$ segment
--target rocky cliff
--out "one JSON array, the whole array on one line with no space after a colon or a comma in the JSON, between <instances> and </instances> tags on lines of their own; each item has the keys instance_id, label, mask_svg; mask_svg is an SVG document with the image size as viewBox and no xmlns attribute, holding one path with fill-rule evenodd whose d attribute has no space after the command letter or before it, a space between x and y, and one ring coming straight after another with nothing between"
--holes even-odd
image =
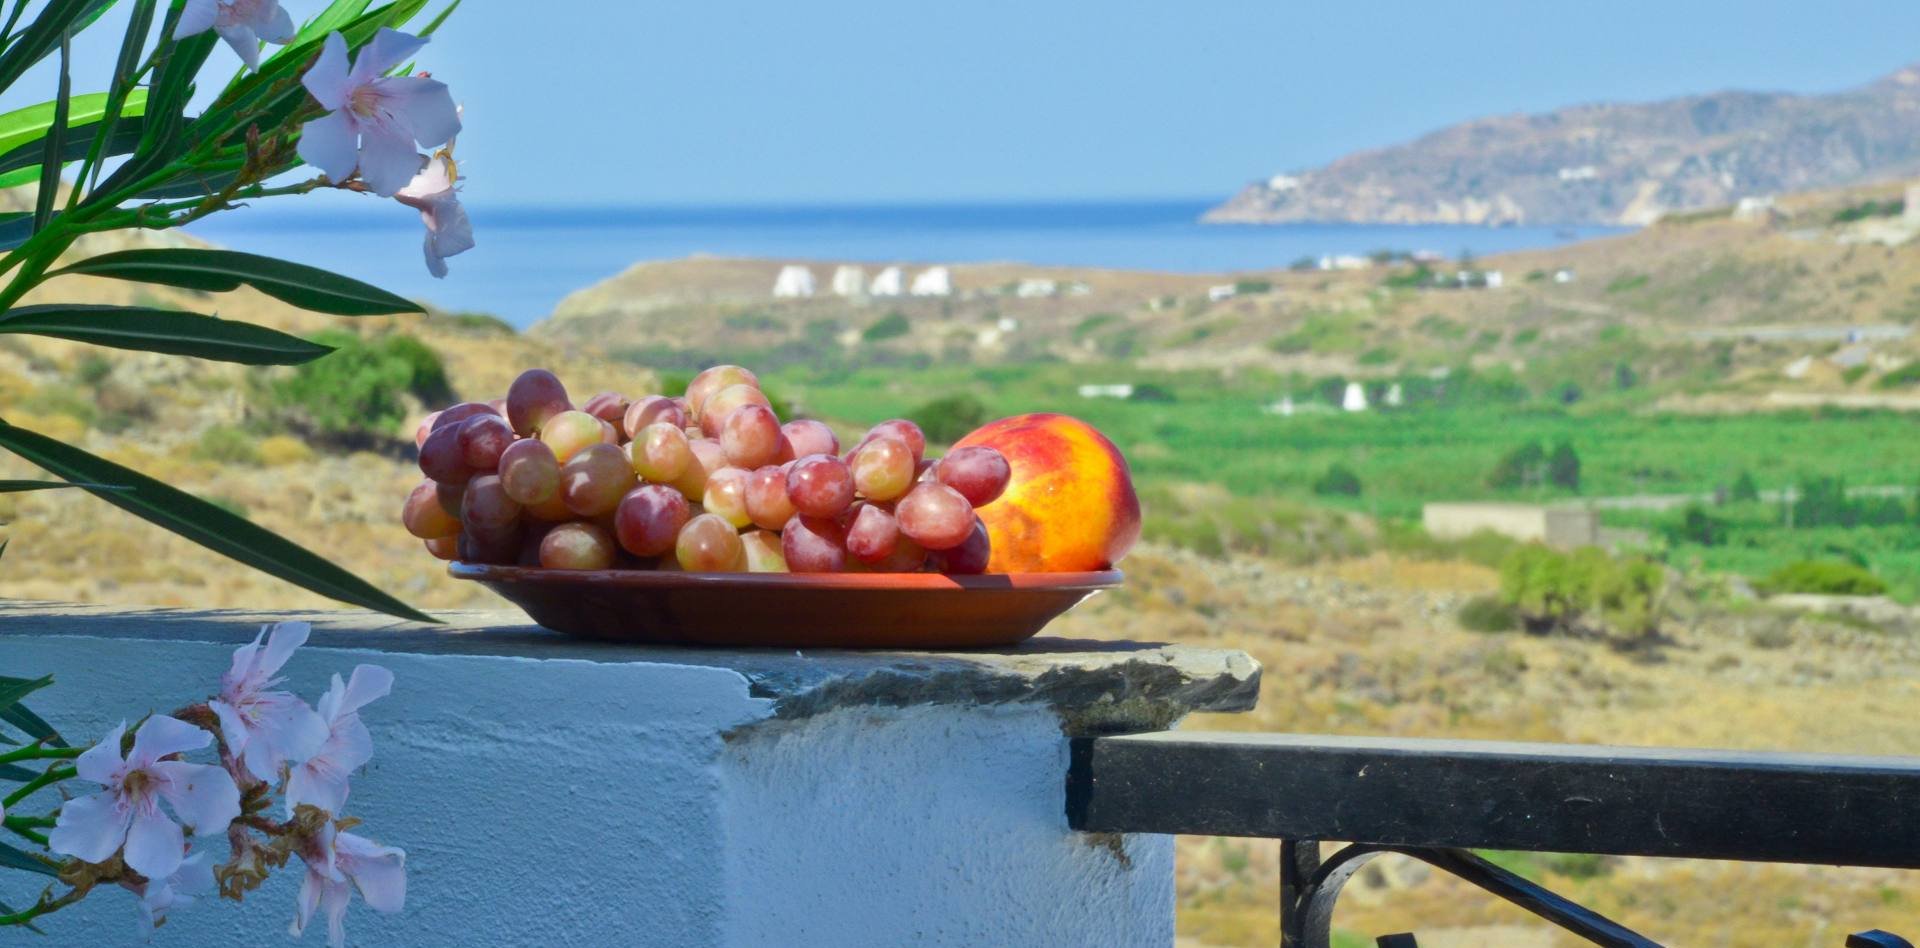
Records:
<instances>
[{"instance_id":1,"label":"rocky cliff","mask_svg":"<svg viewBox=\"0 0 1920 948\"><path fill-rule=\"evenodd\" d=\"M1728 91L1650 103L1582 105L1536 115L1517 114L1478 119L1440 130L1408 143L1347 156L1325 166L1253 183L1205 216L1212 223L1271 223L1299 221L1501 224L1644 224L1670 212L1733 204L1742 197L1858 183L1920 173L1920 64L1861 87L1824 96Z\"/></svg>"}]
</instances>

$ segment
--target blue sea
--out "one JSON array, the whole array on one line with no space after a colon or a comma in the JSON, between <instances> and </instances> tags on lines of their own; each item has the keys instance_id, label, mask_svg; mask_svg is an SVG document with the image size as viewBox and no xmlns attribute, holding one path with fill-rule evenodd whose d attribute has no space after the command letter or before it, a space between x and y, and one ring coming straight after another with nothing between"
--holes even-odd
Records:
<instances>
[{"instance_id":1,"label":"blue sea","mask_svg":"<svg viewBox=\"0 0 1920 948\"><path fill-rule=\"evenodd\" d=\"M492 313L523 328L546 317L565 294L617 273L634 263L700 254L881 263L963 263L988 261L1205 273L1282 268L1304 256L1362 254L1381 249L1483 254L1554 245L1616 232L1607 228L1419 226L1328 224L1204 225L1197 222L1210 201L789 206L548 208L471 207L478 246L449 262L452 272L444 281L429 277L420 258L421 226L415 213L393 202L345 194L264 204L210 217L188 229L191 233L226 246L324 267L448 309Z\"/></svg>"}]
</instances>

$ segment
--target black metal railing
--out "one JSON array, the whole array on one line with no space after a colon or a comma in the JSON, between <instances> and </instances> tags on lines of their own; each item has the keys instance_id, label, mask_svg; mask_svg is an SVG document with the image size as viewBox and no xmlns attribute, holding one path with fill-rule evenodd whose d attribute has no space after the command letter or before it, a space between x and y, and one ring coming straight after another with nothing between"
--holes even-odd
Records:
<instances>
[{"instance_id":1,"label":"black metal railing","mask_svg":"<svg viewBox=\"0 0 1920 948\"><path fill-rule=\"evenodd\" d=\"M1334 904L1346 880L1379 853L1397 853L1428 863L1601 946L1659 946L1658 942L1472 854L1474 849L1712 859L1920 869L1920 759L1439 740L1356 738L1278 734L1163 732L1074 739L1066 796L1069 824L1077 830L1265 837L1281 840L1281 944L1286 948L1323 948L1329 944ZM1898 935L1872 929L1848 937L1849 948L1914 948ZM1414 935L1394 934L1378 938L1379 945L1414 948ZM1323 839L1349 844L1321 859Z\"/></svg>"}]
</instances>

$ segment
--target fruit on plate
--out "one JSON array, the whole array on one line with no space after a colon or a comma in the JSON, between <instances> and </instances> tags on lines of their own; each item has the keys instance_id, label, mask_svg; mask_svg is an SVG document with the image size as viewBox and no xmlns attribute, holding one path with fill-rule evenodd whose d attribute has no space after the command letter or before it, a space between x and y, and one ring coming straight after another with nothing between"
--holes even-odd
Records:
<instances>
[{"instance_id":1,"label":"fruit on plate","mask_svg":"<svg viewBox=\"0 0 1920 948\"><path fill-rule=\"evenodd\" d=\"M1061 414L1037 413L1015 416L988 423L958 441L948 457L957 460L967 448L994 449L1012 469L1003 491L976 511L991 541L987 572L1070 572L1108 569L1118 562L1139 539L1142 512L1124 456L1108 439L1086 422ZM970 471L956 473L949 485L974 499L985 494L985 489L972 481ZM934 470L939 479L948 461L942 460ZM983 456L976 463L990 467L991 459Z\"/></svg>"},{"instance_id":2,"label":"fruit on plate","mask_svg":"<svg viewBox=\"0 0 1920 948\"><path fill-rule=\"evenodd\" d=\"M982 572L989 564L993 539L975 509L1002 494L1014 468L991 447L955 451L944 474L927 454L924 433L910 420L894 419L872 427L845 455L833 430L811 418L781 422L754 372L724 364L696 375L684 396L600 392L577 406L554 373L535 368L519 376L501 401L461 403L427 417L415 435L424 479L403 503L402 524L436 556L490 564L583 570L616 569L782 572Z\"/></svg>"}]
</instances>

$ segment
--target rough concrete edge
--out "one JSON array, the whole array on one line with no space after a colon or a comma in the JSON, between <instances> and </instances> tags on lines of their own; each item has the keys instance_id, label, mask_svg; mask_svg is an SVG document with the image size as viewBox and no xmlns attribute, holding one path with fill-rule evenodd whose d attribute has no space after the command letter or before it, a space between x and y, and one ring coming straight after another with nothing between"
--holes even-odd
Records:
<instances>
[{"instance_id":1,"label":"rough concrete edge","mask_svg":"<svg viewBox=\"0 0 1920 948\"><path fill-rule=\"evenodd\" d=\"M1221 651L1219 664L1209 671L1136 658L1095 667L1059 666L1032 676L986 664L967 664L949 661L924 669L885 667L861 676L836 678L799 690L762 680L750 682L749 695L773 701L774 713L766 723L799 721L842 708L902 708L938 704L967 706L1044 705L1055 713L1066 736L1082 736L1164 730L1192 711L1233 712L1252 710L1258 699L1262 667L1245 653ZM748 724L725 735L730 741L757 726Z\"/></svg>"}]
</instances>

